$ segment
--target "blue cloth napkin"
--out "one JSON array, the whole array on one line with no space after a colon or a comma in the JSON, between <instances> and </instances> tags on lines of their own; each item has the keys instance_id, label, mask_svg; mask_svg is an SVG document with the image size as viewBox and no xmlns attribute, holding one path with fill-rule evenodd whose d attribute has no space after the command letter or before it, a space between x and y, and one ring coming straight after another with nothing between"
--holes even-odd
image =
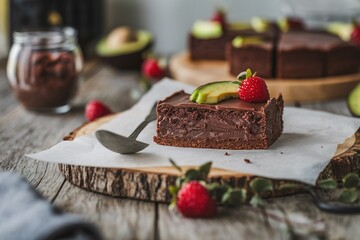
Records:
<instances>
[{"instance_id":1,"label":"blue cloth napkin","mask_svg":"<svg viewBox=\"0 0 360 240\"><path fill-rule=\"evenodd\" d=\"M88 240L96 240L101 239L100 235L96 228L91 224L72 214L66 214L61 212L40 196L24 178L12 172L0 172L0 240L30 240L65 239Z\"/></svg>"}]
</instances>

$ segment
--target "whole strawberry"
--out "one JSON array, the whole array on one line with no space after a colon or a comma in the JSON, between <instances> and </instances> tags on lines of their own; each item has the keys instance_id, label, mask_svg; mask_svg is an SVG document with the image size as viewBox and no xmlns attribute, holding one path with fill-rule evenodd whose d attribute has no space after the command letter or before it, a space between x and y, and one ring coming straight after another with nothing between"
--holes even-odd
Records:
<instances>
[{"instance_id":1,"label":"whole strawberry","mask_svg":"<svg viewBox=\"0 0 360 240\"><path fill-rule=\"evenodd\" d=\"M243 81L239 87L238 94L241 100L245 101L246 102L251 102L255 103L266 102L269 98L269 92L267 86L265 82L261 77L255 76L255 74L252 74L251 70L247 68L247 71L239 74L238 79Z\"/></svg>"},{"instance_id":2,"label":"whole strawberry","mask_svg":"<svg viewBox=\"0 0 360 240\"><path fill-rule=\"evenodd\" d=\"M355 22L353 32L351 34L351 40L355 43L359 45L360 45L360 24L356 23Z\"/></svg>"},{"instance_id":3,"label":"whole strawberry","mask_svg":"<svg viewBox=\"0 0 360 240\"><path fill-rule=\"evenodd\" d=\"M165 71L165 67L161 64L160 60L154 58L150 58L150 59L145 60L142 66L142 72L145 77L152 79L160 79L164 77L166 73Z\"/></svg>"},{"instance_id":4,"label":"whole strawberry","mask_svg":"<svg viewBox=\"0 0 360 240\"><path fill-rule=\"evenodd\" d=\"M178 193L177 198L177 209L183 216L193 218L210 218L215 216L217 211L216 207L216 203L212 197L207 189L197 181L190 181L183 186Z\"/></svg>"},{"instance_id":5,"label":"whole strawberry","mask_svg":"<svg viewBox=\"0 0 360 240\"><path fill-rule=\"evenodd\" d=\"M107 115L112 113L112 112L106 105L101 102L97 100L89 101L85 108L85 116L88 121L92 121L103 116Z\"/></svg>"},{"instance_id":6,"label":"whole strawberry","mask_svg":"<svg viewBox=\"0 0 360 240\"><path fill-rule=\"evenodd\" d=\"M222 9L220 8L216 10L211 19L211 21L213 21L217 22L221 24L221 26L225 27L227 23L225 11Z\"/></svg>"}]
</instances>

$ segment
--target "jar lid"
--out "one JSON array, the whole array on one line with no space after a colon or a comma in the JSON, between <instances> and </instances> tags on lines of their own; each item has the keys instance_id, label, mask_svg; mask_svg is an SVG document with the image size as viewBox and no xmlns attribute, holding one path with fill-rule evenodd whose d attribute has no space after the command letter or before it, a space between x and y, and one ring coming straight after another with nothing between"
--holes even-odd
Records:
<instances>
[{"instance_id":1,"label":"jar lid","mask_svg":"<svg viewBox=\"0 0 360 240\"><path fill-rule=\"evenodd\" d=\"M77 36L77 32L74 28L70 27L65 27L63 28L42 28L26 29L19 31L15 31L13 34L13 38L15 43L28 44L44 44L42 45L55 44L60 43L68 41L74 41Z\"/></svg>"}]
</instances>

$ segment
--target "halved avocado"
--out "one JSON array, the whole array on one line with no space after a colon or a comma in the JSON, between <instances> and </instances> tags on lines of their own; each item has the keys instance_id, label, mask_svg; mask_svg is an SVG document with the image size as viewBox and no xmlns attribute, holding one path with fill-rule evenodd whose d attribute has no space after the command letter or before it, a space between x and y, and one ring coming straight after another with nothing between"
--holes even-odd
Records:
<instances>
[{"instance_id":1,"label":"halved avocado","mask_svg":"<svg viewBox=\"0 0 360 240\"><path fill-rule=\"evenodd\" d=\"M196 21L193 26L192 30L192 34L195 38L202 39L209 39L218 38L222 36L223 34L222 27L220 23L212 21Z\"/></svg>"},{"instance_id":2,"label":"halved avocado","mask_svg":"<svg viewBox=\"0 0 360 240\"><path fill-rule=\"evenodd\" d=\"M251 25L253 29L257 32L261 33L266 31L268 30L270 26L270 22L267 20L263 18L257 17L253 17L251 20Z\"/></svg>"},{"instance_id":3,"label":"halved avocado","mask_svg":"<svg viewBox=\"0 0 360 240\"><path fill-rule=\"evenodd\" d=\"M352 91L349 95L347 101L349 109L352 115L357 116L355 117L360 117L360 84L358 84Z\"/></svg>"},{"instance_id":4,"label":"halved avocado","mask_svg":"<svg viewBox=\"0 0 360 240\"><path fill-rule=\"evenodd\" d=\"M145 53L151 49L153 41L153 38L150 32L140 30L140 31L135 32L135 40L133 41L122 43L115 47L113 46L109 46L107 36L100 40L96 46L95 50L97 55L106 63L114 67L119 69L134 70L140 70L142 64L144 60Z\"/></svg>"},{"instance_id":5,"label":"halved avocado","mask_svg":"<svg viewBox=\"0 0 360 240\"><path fill-rule=\"evenodd\" d=\"M351 39L351 35L354 29L354 24L350 23L336 22L331 22L326 26L326 30L329 32L338 36L344 41L348 41Z\"/></svg>"},{"instance_id":6,"label":"halved avocado","mask_svg":"<svg viewBox=\"0 0 360 240\"><path fill-rule=\"evenodd\" d=\"M136 40L118 45L117 47L109 47L106 40L106 37L100 40L96 47L96 52L101 56L114 56L118 55L127 54L139 51L145 48L152 40L152 36L149 32L139 30L141 31L137 31L136 36Z\"/></svg>"},{"instance_id":7,"label":"halved avocado","mask_svg":"<svg viewBox=\"0 0 360 240\"><path fill-rule=\"evenodd\" d=\"M237 48L243 47L245 45L257 45L263 43L264 43L264 39L260 37L255 36L251 36L247 37L237 36L232 41L232 45Z\"/></svg>"},{"instance_id":8,"label":"halved avocado","mask_svg":"<svg viewBox=\"0 0 360 240\"><path fill-rule=\"evenodd\" d=\"M240 81L222 81L218 82L214 82L203 85L199 87L191 94L190 99L190 100L198 103L199 104L215 104L220 102L226 99L233 98L237 98L239 97L237 92L240 84Z\"/></svg>"}]
</instances>

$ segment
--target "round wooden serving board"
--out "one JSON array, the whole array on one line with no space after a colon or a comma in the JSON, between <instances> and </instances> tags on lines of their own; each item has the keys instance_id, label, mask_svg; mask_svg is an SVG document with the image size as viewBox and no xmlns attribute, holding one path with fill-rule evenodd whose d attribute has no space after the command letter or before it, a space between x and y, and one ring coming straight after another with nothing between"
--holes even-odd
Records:
<instances>
[{"instance_id":1,"label":"round wooden serving board","mask_svg":"<svg viewBox=\"0 0 360 240\"><path fill-rule=\"evenodd\" d=\"M268 79L267 83L271 96L277 97L281 92L287 105L296 102L310 102L328 100L346 97L350 92L360 81L360 73L355 74L324 78L302 79ZM229 64L225 61L210 61L206 60L198 61L192 61L186 51L173 56L170 61L170 71L174 79L196 86L199 86L211 82L225 80L236 80L236 77L229 74Z\"/></svg>"},{"instance_id":2,"label":"round wooden serving board","mask_svg":"<svg viewBox=\"0 0 360 240\"><path fill-rule=\"evenodd\" d=\"M127 169L105 168L78 166L63 164L59 164L59 168L69 182L84 189L116 197L125 197L144 200L160 202L167 202L171 199L167 190L168 186L174 184L176 177L180 174L172 167L152 167ZM319 177L321 179L332 177L340 179L350 172L356 172L360 173L360 130L342 144L338 146L337 152L329 164ZM234 186L243 187L247 187L249 180L256 176L215 168L210 171L210 181L226 181ZM99 119L93 122L87 123L76 129L63 139L70 141L80 136L93 132L106 122L116 117L116 113ZM289 192L283 192L279 193L275 192L272 196L277 196L291 193ZM287 180L274 180L274 184L279 184ZM182 169L187 169L192 166L187 166Z\"/></svg>"}]
</instances>

